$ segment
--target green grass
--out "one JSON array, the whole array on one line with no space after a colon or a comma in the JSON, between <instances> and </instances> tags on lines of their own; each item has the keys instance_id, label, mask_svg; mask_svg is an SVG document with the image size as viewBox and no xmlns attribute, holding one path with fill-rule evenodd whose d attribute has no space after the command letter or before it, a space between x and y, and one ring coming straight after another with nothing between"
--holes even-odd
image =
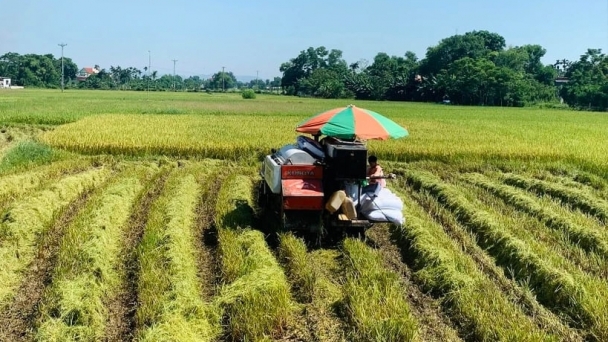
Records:
<instances>
[{"instance_id":1,"label":"green grass","mask_svg":"<svg viewBox=\"0 0 608 342\"><path fill-rule=\"evenodd\" d=\"M25 170L25 169L54 162L64 158L67 154L61 151L57 151L49 146L33 141L26 140L18 143L7 151L3 158L0 161L0 174L7 173L13 171Z\"/></svg>"}]
</instances>

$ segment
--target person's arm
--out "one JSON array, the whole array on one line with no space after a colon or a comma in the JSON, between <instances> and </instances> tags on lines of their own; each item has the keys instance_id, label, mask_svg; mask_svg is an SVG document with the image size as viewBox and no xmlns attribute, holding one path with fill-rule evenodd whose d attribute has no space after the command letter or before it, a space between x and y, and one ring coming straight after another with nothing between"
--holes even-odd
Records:
<instances>
[{"instance_id":1,"label":"person's arm","mask_svg":"<svg viewBox=\"0 0 608 342\"><path fill-rule=\"evenodd\" d=\"M378 164L374 169L372 174L370 174L370 177L376 177L383 176L383 171L382 169Z\"/></svg>"}]
</instances>

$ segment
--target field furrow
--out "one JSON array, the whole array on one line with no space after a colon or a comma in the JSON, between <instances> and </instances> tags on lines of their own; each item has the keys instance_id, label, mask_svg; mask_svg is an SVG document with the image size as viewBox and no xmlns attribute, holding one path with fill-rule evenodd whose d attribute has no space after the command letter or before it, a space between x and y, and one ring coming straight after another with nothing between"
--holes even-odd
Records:
<instances>
[{"instance_id":1,"label":"field furrow","mask_svg":"<svg viewBox=\"0 0 608 342\"><path fill-rule=\"evenodd\" d=\"M111 170L104 168L99 168L63 178L48 188L37 192L30 196L11 204L9 208L3 212L0 227L0 309L4 310L13 299L14 294L25 275L25 269L34 261L39 243L39 234L44 234L63 210L65 210L85 192L102 184L111 174Z\"/></svg>"},{"instance_id":2,"label":"field furrow","mask_svg":"<svg viewBox=\"0 0 608 342\"><path fill-rule=\"evenodd\" d=\"M608 234L602 230L595 230L587 226L582 226L570 221L559 213L555 212L547 205L542 204L538 201L515 189L509 186L495 183L488 178L480 174L466 174L465 179L482 188L489 191L517 209L536 217L548 227L559 231L563 233L565 239L588 252L600 254L603 258L608 258Z\"/></svg>"},{"instance_id":3,"label":"field furrow","mask_svg":"<svg viewBox=\"0 0 608 342\"><path fill-rule=\"evenodd\" d=\"M152 203L159 197L171 168L165 168L152 175L144 182L145 188L132 212L124 233L124 243L120 254L123 258L120 277L124 280L116 294L108 303L108 318L103 341L132 341L136 330L136 322L135 317L137 309L137 288L139 281L139 267L137 257L137 246L140 244L149 215Z\"/></svg>"},{"instance_id":4,"label":"field furrow","mask_svg":"<svg viewBox=\"0 0 608 342\"><path fill-rule=\"evenodd\" d=\"M395 228L386 224L381 224L366 232L369 245L370 242L383 259L383 267L401 276L400 282L404 284L403 289L404 295L412 314L419 323L418 331L421 341L461 341L457 331L441 307L439 302L424 292L413 282L411 269L403 262L399 247L395 243L396 241L390 231L390 227Z\"/></svg>"},{"instance_id":5,"label":"field furrow","mask_svg":"<svg viewBox=\"0 0 608 342\"><path fill-rule=\"evenodd\" d=\"M286 271L295 298L302 306L300 315L304 318L302 324L308 335L306 340L329 342L343 342L347 340L345 323L338 314L336 308L343 299L342 286L340 279L343 273L338 259L341 257L340 251L333 249L317 249L308 251L303 239L297 237L290 233L280 234L278 251L279 259Z\"/></svg>"},{"instance_id":6,"label":"field furrow","mask_svg":"<svg viewBox=\"0 0 608 342\"><path fill-rule=\"evenodd\" d=\"M377 340L388 341L415 341L419 339L419 322L413 315L405 297L406 291L397 274L384 268L381 256L363 242L348 237L343 243L344 259L341 263L345 269L344 300L345 315L353 330L350 340L363 341Z\"/></svg>"},{"instance_id":7,"label":"field furrow","mask_svg":"<svg viewBox=\"0 0 608 342\"><path fill-rule=\"evenodd\" d=\"M437 221L438 210L426 196L408 195L400 190L399 194L404 201L407 220L403 227L393 227L392 232L401 247L402 256L413 269L415 281L421 285L425 291L429 291L440 299L453 322L458 325L460 335L466 340L514 340L533 341L556 340L576 341L565 328L554 332L549 329L555 326L560 327L560 323L546 324L527 315L516 299L506 294L489 274L487 269L474 259L475 250L464 241L455 237L459 231L446 232L444 227L451 228L448 222Z\"/></svg>"},{"instance_id":8,"label":"field furrow","mask_svg":"<svg viewBox=\"0 0 608 342\"><path fill-rule=\"evenodd\" d=\"M501 180L506 184L524 189L537 194L541 196L546 195L556 198L566 205L596 217L601 222L605 224L608 223L608 201L600 198L585 190L566 187L561 185L514 174L505 174L501 176Z\"/></svg>"},{"instance_id":9,"label":"field furrow","mask_svg":"<svg viewBox=\"0 0 608 342\"><path fill-rule=\"evenodd\" d=\"M205 302L211 302L217 294L218 284L220 281L220 267L216 252L217 248L217 229L214 224L217 197L222 183L228 175L227 173L217 172L227 164L218 160L205 160L204 164L206 168L212 168L214 171L211 176L203 172L196 173L197 180L202 186L202 190L198 200L196 211L196 225L194 243L198 252L197 264L198 268L198 273L201 284L201 296Z\"/></svg>"},{"instance_id":10,"label":"field furrow","mask_svg":"<svg viewBox=\"0 0 608 342\"><path fill-rule=\"evenodd\" d=\"M106 327L109 318L108 303L114 300L125 280L121 252L124 248L125 240L124 232L134 206L144 187L144 181L157 172L157 168L146 166L134 166L126 169L106 187L99 189L83 211L66 230L60 246L57 265L53 272L52 282L45 292L35 338L40 341L58 340L65 341L96 341L105 337Z\"/></svg>"},{"instance_id":11,"label":"field furrow","mask_svg":"<svg viewBox=\"0 0 608 342\"><path fill-rule=\"evenodd\" d=\"M413 172L407 175L408 183L418 190L423 189L430 192L438 201L451 210L462 223L478 236L478 243L494 256L499 264L506 269L512 269L512 276L531 287L538 295L539 302L557 312L567 315L571 318L570 324L589 330L590 334L600 340L608 337L608 314L602 308L608 304L608 287L605 282L581 271L568 260L555 253L541 243L534 244L534 240L524 241L510 233L520 226L509 217L503 217L492 213L491 209L478 202L464 197L454 186L446 184L429 174Z\"/></svg>"},{"instance_id":12,"label":"field furrow","mask_svg":"<svg viewBox=\"0 0 608 342\"><path fill-rule=\"evenodd\" d=\"M152 206L138 252L140 267L138 290L137 326L136 339L140 341L211 341L220 333L219 316L214 306L202 299L198 264L199 254L198 245L194 240L198 237L197 226L197 208L203 186L197 180L202 172L207 175L214 174L214 168L207 165L201 165L197 167L187 167L178 169L168 176L164 190Z\"/></svg>"},{"instance_id":13,"label":"field furrow","mask_svg":"<svg viewBox=\"0 0 608 342\"><path fill-rule=\"evenodd\" d=\"M7 310L0 312L0 341L24 341L31 340L35 321L40 318L38 309L45 289L52 279L52 272L56 265L61 240L67 226L71 224L81 208L85 206L93 189L88 189L62 213L48 230L48 231L41 235L39 246L35 259L28 267L25 278L16 293L13 301Z\"/></svg>"},{"instance_id":14,"label":"field furrow","mask_svg":"<svg viewBox=\"0 0 608 342\"><path fill-rule=\"evenodd\" d=\"M252 230L253 222L252 180L247 176L234 173L225 180L218 195L214 222L218 230L218 250L221 270L222 286L216 301L222 313L227 329L225 336L230 340L253 340L266 339L280 336L295 312L295 307L286 275L268 246L260 230Z\"/></svg>"}]
</instances>

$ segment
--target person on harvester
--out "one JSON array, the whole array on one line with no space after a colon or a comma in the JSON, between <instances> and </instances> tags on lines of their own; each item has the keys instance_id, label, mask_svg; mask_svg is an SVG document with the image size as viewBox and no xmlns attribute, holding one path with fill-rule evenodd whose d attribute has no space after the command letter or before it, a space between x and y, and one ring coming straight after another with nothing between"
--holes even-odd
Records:
<instances>
[{"instance_id":1,"label":"person on harvester","mask_svg":"<svg viewBox=\"0 0 608 342\"><path fill-rule=\"evenodd\" d=\"M382 188L386 187L386 180L383 178L374 179L373 177L383 177L384 175L382 167L377 163L377 158L374 154L368 157L368 161L369 165L367 169L367 177L370 177L369 182L370 185L374 185L379 183Z\"/></svg>"}]
</instances>

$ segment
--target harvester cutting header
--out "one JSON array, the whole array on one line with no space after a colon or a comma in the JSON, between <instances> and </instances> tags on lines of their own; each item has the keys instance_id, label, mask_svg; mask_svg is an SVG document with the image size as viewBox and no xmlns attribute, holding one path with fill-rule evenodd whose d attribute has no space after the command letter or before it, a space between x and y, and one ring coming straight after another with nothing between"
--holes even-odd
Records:
<instances>
[{"instance_id":1,"label":"harvester cutting header","mask_svg":"<svg viewBox=\"0 0 608 342\"><path fill-rule=\"evenodd\" d=\"M375 223L384 222L403 223L403 202L378 180L395 178L394 174L369 176L367 164L369 157L365 141L395 139L408 136L407 130L391 120L375 112L350 105L320 113L298 124L296 128L297 132L311 134L315 139L302 135L298 136L295 143L286 145L265 156L260 172L259 205L264 215L277 219L282 230L301 231L320 234L349 232L363 233Z\"/></svg>"}]
</instances>

